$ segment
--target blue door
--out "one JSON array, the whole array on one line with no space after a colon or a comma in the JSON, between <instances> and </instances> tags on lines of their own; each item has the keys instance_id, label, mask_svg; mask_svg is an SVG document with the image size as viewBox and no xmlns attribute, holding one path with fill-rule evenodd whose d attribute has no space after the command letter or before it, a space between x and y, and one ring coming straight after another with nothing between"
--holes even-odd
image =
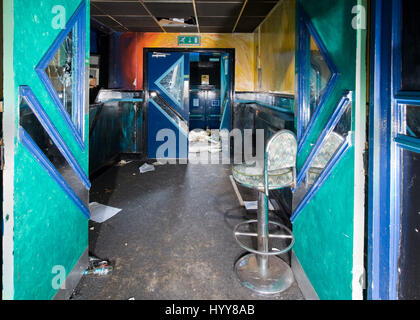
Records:
<instances>
[{"instance_id":1,"label":"blue door","mask_svg":"<svg viewBox=\"0 0 420 320\"><path fill-rule=\"evenodd\" d=\"M147 87L149 95L147 116L148 134L148 155L149 159L188 159L188 153L189 111L189 54L180 52L148 52L148 74Z\"/></svg>"},{"instance_id":2,"label":"blue door","mask_svg":"<svg viewBox=\"0 0 420 320\"><path fill-rule=\"evenodd\" d=\"M371 99L370 116L371 122L370 159L369 240L369 253L368 268L369 278L368 295L369 299L394 300L420 300L420 203L419 199L420 183L420 52L419 19L420 5L417 1L401 0L373 1L372 9L375 34L372 38L372 77L371 82L373 98Z\"/></svg>"}]
</instances>

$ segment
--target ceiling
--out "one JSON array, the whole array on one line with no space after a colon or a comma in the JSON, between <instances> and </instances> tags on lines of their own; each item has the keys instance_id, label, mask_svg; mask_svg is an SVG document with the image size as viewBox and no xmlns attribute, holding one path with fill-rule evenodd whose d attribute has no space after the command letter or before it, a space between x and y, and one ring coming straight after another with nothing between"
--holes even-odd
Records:
<instances>
[{"instance_id":1,"label":"ceiling","mask_svg":"<svg viewBox=\"0 0 420 320\"><path fill-rule=\"evenodd\" d=\"M91 0L91 17L98 22L115 31L122 32L130 31L137 32L181 32L192 33L196 32L211 33L253 32L271 11L279 0L157 0ZM163 19L174 19L184 19L186 23L180 25L172 22L164 24Z\"/></svg>"}]
</instances>

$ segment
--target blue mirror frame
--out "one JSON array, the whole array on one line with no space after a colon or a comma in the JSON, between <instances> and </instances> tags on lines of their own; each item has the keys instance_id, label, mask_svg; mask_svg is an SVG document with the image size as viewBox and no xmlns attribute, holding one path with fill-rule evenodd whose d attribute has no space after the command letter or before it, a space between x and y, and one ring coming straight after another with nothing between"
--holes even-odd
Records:
<instances>
[{"instance_id":1,"label":"blue mirror frame","mask_svg":"<svg viewBox=\"0 0 420 320\"><path fill-rule=\"evenodd\" d=\"M35 70L50 96L66 123L70 131L71 131L81 150L85 151L84 124L84 108L86 93L86 89L85 85L86 81L85 58L86 44L86 2L83 0L79 7L70 19L67 21L66 26L59 34L57 38L36 67ZM74 111L72 116L69 115L50 80L45 70L67 36L73 30L73 41L75 45L76 53L74 58L75 64L75 89L73 93Z\"/></svg>"},{"instance_id":2,"label":"blue mirror frame","mask_svg":"<svg viewBox=\"0 0 420 320\"><path fill-rule=\"evenodd\" d=\"M297 55L298 59L297 72L298 76L297 83L297 91L298 95L297 100L297 126L298 148L298 155L304 146L320 112L330 96L340 76L337 68L330 56L319 34L301 5L298 5L298 51ZM324 95L321 98L320 102L311 116L310 107L310 65L310 41L312 36L332 74L330 79L326 87Z\"/></svg>"},{"instance_id":3,"label":"blue mirror frame","mask_svg":"<svg viewBox=\"0 0 420 320\"><path fill-rule=\"evenodd\" d=\"M343 96L327 124L320 135L315 145L299 173L297 177L297 187L299 187L304 180L312 164L326 142L327 138L334 130L349 107L351 109L353 92L345 92ZM352 135L350 133L343 143L335 153L314 183L310 188L302 200L295 209L291 218L292 223L294 222L302 211L315 195L317 192L328 178L336 164L340 161L350 148L352 144Z\"/></svg>"}]
</instances>

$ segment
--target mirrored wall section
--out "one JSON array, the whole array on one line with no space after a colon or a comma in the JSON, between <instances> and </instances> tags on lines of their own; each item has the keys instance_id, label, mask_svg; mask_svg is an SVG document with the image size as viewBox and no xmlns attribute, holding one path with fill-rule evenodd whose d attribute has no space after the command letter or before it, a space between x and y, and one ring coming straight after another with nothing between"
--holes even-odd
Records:
<instances>
[{"instance_id":1,"label":"mirrored wall section","mask_svg":"<svg viewBox=\"0 0 420 320\"><path fill-rule=\"evenodd\" d=\"M314 39L312 35L310 38L310 98L310 119L312 119L313 114L320 103L322 98L326 91L328 83L332 77L332 73L327 64L324 57Z\"/></svg>"},{"instance_id":2,"label":"mirrored wall section","mask_svg":"<svg viewBox=\"0 0 420 320\"><path fill-rule=\"evenodd\" d=\"M88 206L88 202L89 192L61 152L54 142L29 105L28 101L23 97L19 97L20 125L30 137L36 146L45 156L55 169L67 183L74 192L85 205Z\"/></svg>"},{"instance_id":3,"label":"mirrored wall section","mask_svg":"<svg viewBox=\"0 0 420 320\"><path fill-rule=\"evenodd\" d=\"M76 117L75 110L73 110L73 98L75 90L75 70L74 70L76 63L75 45L73 37L73 32L70 32L63 41L50 62L45 71L65 109L76 126Z\"/></svg>"},{"instance_id":4,"label":"mirrored wall section","mask_svg":"<svg viewBox=\"0 0 420 320\"><path fill-rule=\"evenodd\" d=\"M299 28L298 45L297 66L297 78L298 115L297 132L299 147L300 151L304 145L321 111L328 100L335 86L340 75L338 70L326 47L324 38L320 36L312 22L302 7L299 6Z\"/></svg>"},{"instance_id":5,"label":"mirrored wall section","mask_svg":"<svg viewBox=\"0 0 420 320\"><path fill-rule=\"evenodd\" d=\"M324 140L321 145L320 150L315 157L310 167L306 176L306 186L309 187L314 184L325 169L328 164L346 140L350 133L352 128L352 106L351 101L348 101L345 106L344 105L345 110L337 124L332 131L327 134Z\"/></svg>"}]
</instances>

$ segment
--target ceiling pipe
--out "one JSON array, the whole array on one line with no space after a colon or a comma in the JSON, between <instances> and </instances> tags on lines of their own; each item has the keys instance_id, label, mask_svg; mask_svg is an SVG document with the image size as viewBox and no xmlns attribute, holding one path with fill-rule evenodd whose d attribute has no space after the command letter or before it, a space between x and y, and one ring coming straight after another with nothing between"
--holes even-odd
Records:
<instances>
[{"instance_id":1,"label":"ceiling pipe","mask_svg":"<svg viewBox=\"0 0 420 320\"><path fill-rule=\"evenodd\" d=\"M192 2L194 10L195 17L197 26L198 33L201 33L199 23L198 17L197 13L196 2L195 0L192 0Z\"/></svg>"},{"instance_id":2,"label":"ceiling pipe","mask_svg":"<svg viewBox=\"0 0 420 320\"><path fill-rule=\"evenodd\" d=\"M91 5L95 7L95 8L103 13L109 18L116 22L119 25L127 31L128 31L128 28L126 27L121 23L113 17L98 7L92 2Z\"/></svg>"},{"instance_id":3,"label":"ceiling pipe","mask_svg":"<svg viewBox=\"0 0 420 320\"><path fill-rule=\"evenodd\" d=\"M161 29L164 33L168 33L167 32L163 26L161 25L157 19L151 12L147 7L143 0L138 0L142 5L143 7L147 12L153 19L156 23Z\"/></svg>"},{"instance_id":4,"label":"ceiling pipe","mask_svg":"<svg viewBox=\"0 0 420 320\"><path fill-rule=\"evenodd\" d=\"M235 32L238 24L241 18L248 1L249 0L245 0L242 7L238 17L232 31L233 34Z\"/></svg>"}]
</instances>

